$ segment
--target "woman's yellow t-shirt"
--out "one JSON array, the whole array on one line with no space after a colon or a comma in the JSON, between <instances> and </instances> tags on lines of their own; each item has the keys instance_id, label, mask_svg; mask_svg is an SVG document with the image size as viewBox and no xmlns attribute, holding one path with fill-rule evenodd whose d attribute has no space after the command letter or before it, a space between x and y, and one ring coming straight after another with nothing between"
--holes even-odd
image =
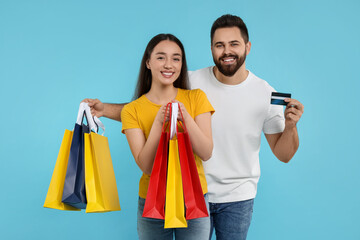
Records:
<instances>
[{"instance_id":1,"label":"woman's yellow t-shirt","mask_svg":"<svg viewBox=\"0 0 360 240\"><path fill-rule=\"evenodd\" d=\"M125 105L121 113L122 127L122 132L127 129L138 128L143 131L146 139L148 138L153 122L161 106L151 102L144 94L141 97ZM207 98L206 94L202 90L198 89L190 90L179 89L175 99L180 102L183 103L186 109L193 119L197 116L203 113L209 112L213 115L214 110ZM207 192L207 184L201 159L194 153L197 168L204 195ZM139 196L142 198L146 198L150 177L151 176L143 173L139 185Z\"/></svg>"}]
</instances>

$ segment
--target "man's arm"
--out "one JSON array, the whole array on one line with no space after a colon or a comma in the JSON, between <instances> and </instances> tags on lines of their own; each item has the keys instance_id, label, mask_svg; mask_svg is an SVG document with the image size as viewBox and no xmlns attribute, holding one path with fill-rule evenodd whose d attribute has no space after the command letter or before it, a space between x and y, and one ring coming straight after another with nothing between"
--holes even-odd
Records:
<instances>
[{"instance_id":1,"label":"man's arm","mask_svg":"<svg viewBox=\"0 0 360 240\"><path fill-rule=\"evenodd\" d=\"M285 99L286 102L288 102L284 115L285 115L285 128L282 133L272 134L264 134L274 155L281 161L286 163L290 161L296 152L299 146L299 141L297 129L296 124L300 119L304 110L304 106L298 101L294 99Z\"/></svg>"},{"instance_id":2,"label":"man's arm","mask_svg":"<svg viewBox=\"0 0 360 240\"><path fill-rule=\"evenodd\" d=\"M121 121L121 112L123 108L126 103L119 104L103 103L98 99L85 99L81 102L86 102L88 103L91 110L91 112L93 116L110 118L117 121Z\"/></svg>"}]
</instances>

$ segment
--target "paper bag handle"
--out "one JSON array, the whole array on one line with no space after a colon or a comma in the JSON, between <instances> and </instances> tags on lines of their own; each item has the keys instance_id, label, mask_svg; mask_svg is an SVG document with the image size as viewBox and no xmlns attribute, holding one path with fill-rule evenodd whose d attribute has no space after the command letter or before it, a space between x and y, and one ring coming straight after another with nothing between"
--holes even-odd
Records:
<instances>
[{"instance_id":1,"label":"paper bag handle","mask_svg":"<svg viewBox=\"0 0 360 240\"><path fill-rule=\"evenodd\" d=\"M83 117L84 115L85 114L89 127L92 130L94 130L94 132L98 133L98 129L99 125L101 127L103 131L102 135L104 135L105 131L105 127L103 123L95 116L92 116L88 103L83 102L81 103L80 104L77 119L76 123L80 125L82 124Z\"/></svg>"}]
</instances>

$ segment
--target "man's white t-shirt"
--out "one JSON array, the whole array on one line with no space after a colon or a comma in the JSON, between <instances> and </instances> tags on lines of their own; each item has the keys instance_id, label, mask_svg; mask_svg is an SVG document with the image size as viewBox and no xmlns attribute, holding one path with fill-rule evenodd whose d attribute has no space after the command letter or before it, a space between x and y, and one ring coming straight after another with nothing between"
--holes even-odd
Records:
<instances>
[{"instance_id":1,"label":"man's white t-shirt","mask_svg":"<svg viewBox=\"0 0 360 240\"><path fill-rule=\"evenodd\" d=\"M203 163L208 185L208 190L209 202L218 203L241 201L255 198L257 190L257 185L260 175L259 153L261 137L261 133L270 134L278 133L283 131L285 124L283 110L283 106L270 105L271 93L275 91L267 82L259 78L250 72L246 80L237 85L227 85L222 83L217 80L213 72L213 67L208 67L197 71L189 72L190 84L192 89L199 88L205 92L215 111L212 117L212 128L214 147L212 157L207 161Z\"/></svg>"}]
</instances>

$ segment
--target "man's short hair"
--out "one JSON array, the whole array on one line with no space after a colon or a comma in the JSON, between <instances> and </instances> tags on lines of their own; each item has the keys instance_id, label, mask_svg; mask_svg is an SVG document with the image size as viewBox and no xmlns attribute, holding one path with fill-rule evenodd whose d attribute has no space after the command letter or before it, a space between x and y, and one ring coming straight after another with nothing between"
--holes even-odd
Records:
<instances>
[{"instance_id":1,"label":"man's short hair","mask_svg":"<svg viewBox=\"0 0 360 240\"><path fill-rule=\"evenodd\" d=\"M249 40L248 30L243 20L239 17L234 15L226 14L216 19L212 26L211 31L211 43L212 43L215 31L220 28L234 27L238 27L245 42L246 44Z\"/></svg>"}]
</instances>

